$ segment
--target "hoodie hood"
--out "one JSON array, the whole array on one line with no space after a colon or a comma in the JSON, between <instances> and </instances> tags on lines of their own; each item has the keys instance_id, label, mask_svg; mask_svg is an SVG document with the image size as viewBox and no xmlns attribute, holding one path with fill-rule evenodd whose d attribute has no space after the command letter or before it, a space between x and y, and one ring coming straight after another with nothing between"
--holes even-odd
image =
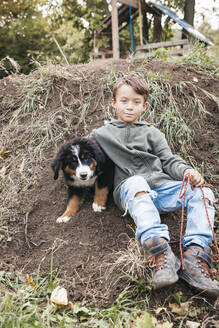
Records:
<instances>
[{"instance_id":1,"label":"hoodie hood","mask_svg":"<svg viewBox=\"0 0 219 328\"><path fill-rule=\"evenodd\" d=\"M140 126L148 126L152 125L145 121L135 122L137 123L128 124L119 120L115 120L117 119L109 121L105 124L110 124L117 127L121 128L129 126L131 127L131 126L135 127Z\"/></svg>"}]
</instances>

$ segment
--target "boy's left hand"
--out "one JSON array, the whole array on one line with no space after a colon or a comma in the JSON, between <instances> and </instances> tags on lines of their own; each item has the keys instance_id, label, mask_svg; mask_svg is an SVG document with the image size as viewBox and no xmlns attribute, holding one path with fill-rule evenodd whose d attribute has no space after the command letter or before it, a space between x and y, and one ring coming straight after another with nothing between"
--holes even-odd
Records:
<instances>
[{"instance_id":1,"label":"boy's left hand","mask_svg":"<svg viewBox=\"0 0 219 328\"><path fill-rule=\"evenodd\" d=\"M204 184L204 178L202 176L197 170L193 169L187 169L184 174L184 179L188 174L191 180L192 185L198 187Z\"/></svg>"}]
</instances>

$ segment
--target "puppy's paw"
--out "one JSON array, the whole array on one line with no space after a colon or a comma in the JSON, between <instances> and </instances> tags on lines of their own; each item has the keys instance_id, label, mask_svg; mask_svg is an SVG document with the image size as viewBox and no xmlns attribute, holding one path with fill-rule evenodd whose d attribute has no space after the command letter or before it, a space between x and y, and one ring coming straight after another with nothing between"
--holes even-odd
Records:
<instances>
[{"instance_id":1,"label":"puppy's paw","mask_svg":"<svg viewBox=\"0 0 219 328\"><path fill-rule=\"evenodd\" d=\"M62 217L57 218L56 222L59 223L64 223L68 222L71 218L66 216Z\"/></svg>"},{"instance_id":2,"label":"puppy's paw","mask_svg":"<svg viewBox=\"0 0 219 328\"><path fill-rule=\"evenodd\" d=\"M95 203L93 203L92 206L94 212L101 212L107 208L105 206L101 206Z\"/></svg>"}]
</instances>

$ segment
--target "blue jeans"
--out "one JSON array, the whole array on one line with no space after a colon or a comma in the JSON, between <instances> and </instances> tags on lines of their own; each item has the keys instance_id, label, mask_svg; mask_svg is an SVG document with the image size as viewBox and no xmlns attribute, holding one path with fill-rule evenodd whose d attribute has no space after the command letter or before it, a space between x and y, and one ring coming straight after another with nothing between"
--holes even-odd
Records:
<instances>
[{"instance_id":1,"label":"blue jeans","mask_svg":"<svg viewBox=\"0 0 219 328\"><path fill-rule=\"evenodd\" d=\"M152 190L144 178L140 176L134 176L127 179L122 185L120 191L120 195L121 203L125 213L129 212L135 223L137 228L136 233L137 237L141 242L142 244L153 236L163 237L169 241L170 239L167 224L161 224L159 212L170 212L182 207L182 199L179 199L179 195L182 183L181 181L171 181L162 185L158 188ZM208 222L200 188L195 187L192 191L190 184L186 192L185 203L185 207L187 210L187 221L186 230L182 240L183 247L185 248L192 244L196 244L202 247L210 244L213 238L211 229ZM205 198L209 201L206 202L208 214L213 228L215 211L213 204L214 202L214 195L210 188L203 188ZM145 192L147 193L137 197L134 196L139 192Z\"/></svg>"}]
</instances>

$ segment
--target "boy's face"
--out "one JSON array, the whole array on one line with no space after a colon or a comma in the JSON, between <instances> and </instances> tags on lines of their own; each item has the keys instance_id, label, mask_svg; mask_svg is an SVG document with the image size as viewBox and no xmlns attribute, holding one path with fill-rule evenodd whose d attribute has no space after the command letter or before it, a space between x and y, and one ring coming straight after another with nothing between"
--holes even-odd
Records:
<instances>
[{"instance_id":1,"label":"boy's face","mask_svg":"<svg viewBox=\"0 0 219 328\"><path fill-rule=\"evenodd\" d=\"M127 124L130 124L138 122L140 116L145 110L148 104L144 99L144 96L141 95L135 92L133 88L131 86L124 84L118 88L116 95L116 99L112 99L112 106L116 109L117 115L118 120L119 120Z\"/></svg>"}]
</instances>

